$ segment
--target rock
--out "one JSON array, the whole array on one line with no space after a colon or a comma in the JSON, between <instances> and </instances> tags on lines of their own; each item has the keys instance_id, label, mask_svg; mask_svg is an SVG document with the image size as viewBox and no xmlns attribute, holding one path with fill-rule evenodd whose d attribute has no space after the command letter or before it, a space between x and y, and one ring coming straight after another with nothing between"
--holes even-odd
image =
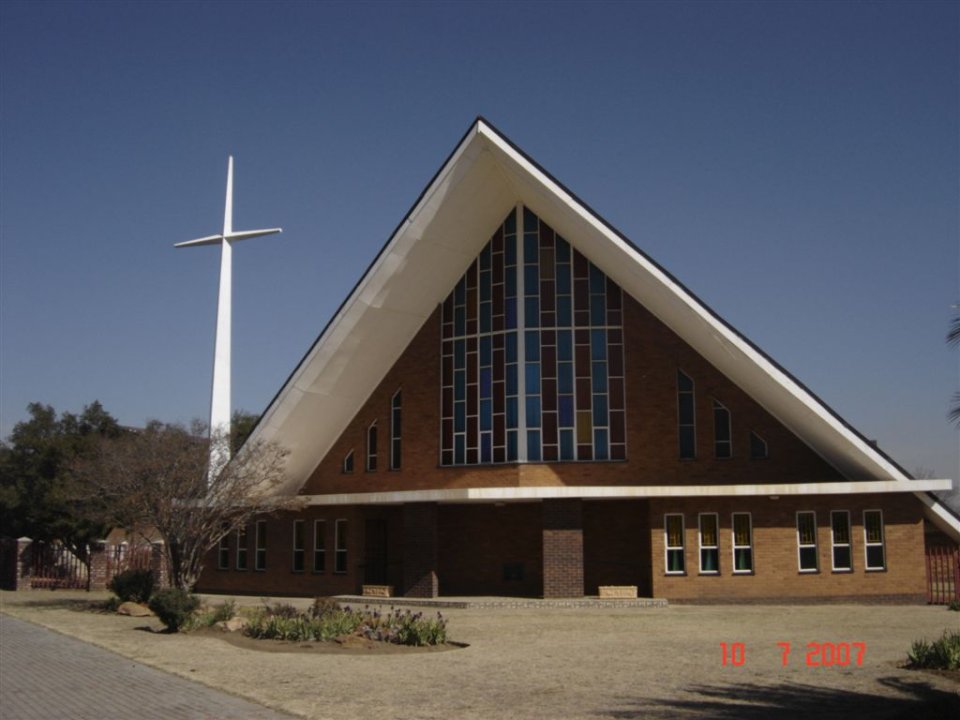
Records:
<instances>
[{"instance_id":1,"label":"rock","mask_svg":"<svg viewBox=\"0 0 960 720\"><path fill-rule=\"evenodd\" d=\"M218 623L222 630L229 632L234 632L241 631L248 623L247 619L242 617L234 617L229 620Z\"/></svg>"},{"instance_id":2,"label":"rock","mask_svg":"<svg viewBox=\"0 0 960 720\"><path fill-rule=\"evenodd\" d=\"M117 612L119 614L134 617L143 617L152 616L153 614L146 606L133 602L128 601L123 603L118 607Z\"/></svg>"}]
</instances>

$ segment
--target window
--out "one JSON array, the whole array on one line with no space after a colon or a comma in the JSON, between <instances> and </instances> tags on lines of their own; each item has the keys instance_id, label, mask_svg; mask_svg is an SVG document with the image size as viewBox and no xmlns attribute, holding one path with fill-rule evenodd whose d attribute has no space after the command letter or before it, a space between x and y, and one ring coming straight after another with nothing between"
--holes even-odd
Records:
<instances>
[{"instance_id":1,"label":"window","mask_svg":"<svg viewBox=\"0 0 960 720\"><path fill-rule=\"evenodd\" d=\"M223 570L229 569L230 556L229 537L229 533L225 533L221 538L219 542L218 555L218 569Z\"/></svg>"},{"instance_id":2,"label":"window","mask_svg":"<svg viewBox=\"0 0 960 720\"><path fill-rule=\"evenodd\" d=\"M798 564L800 572L818 572L817 524L815 511L801 511L796 514L798 551Z\"/></svg>"},{"instance_id":3,"label":"window","mask_svg":"<svg viewBox=\"0 0 960 720\"><path fill-rule=\"evenodd\" d=\"M303 572L305 568L305 522L302 520L293 520L292 567L293 572Z\"/></svg>"},{"instance_id":4,"label":"window","mask_svg":"<svg viewBox=\"0 0 960 720\"><path fill-rule=\"evenodd\" d=\"M696 455L695 426L695 400L693 380L682 371L678 371L677 376L679 458L684 459L694 459Z\"/></svg>"},{"instance_id":5,"label":"window","mask_svg":"<svg viewBox=\"0 0 960 720\"><path fill-rule=\"evenodd\" d=\"M248 566L247 553L248 555L247 538L247 532L245 527L237 529L236 567L237 570L247 570Z\"/></svg>"},{"instance_id":6,"label":"window","mask_svg":"<svg viewBox=\"0 0 960 720\"><path fill-rule=\"evenodd\" d=\"M315 520L314 525L314 540L313 573L325 573L326 524L325 520Z\"/></svg>"},{"instance_id":7,"label":"window","mask_svg":"<svg viewBox=\"0 0 960 720\"><path fill-rule=\"evenodd\" d=\"M752 526L750 513L732 513L733 539L734 573L753 573L752 538Z\"/></svg>"},{"instance_id":8,"label":"window","mask_svg":"<svg viewBox=\"0 0 960 720\"><path fill-rule=\"evenodd\" d=\"M718 515L714 513L700 513L699 518L700 574L719 574Z\"/></svg>"},{"instance_id":9,"label":"window","mask_svg":"<svg viewBox=\"0 0 960 720\"><path fill-rule=\"evenodd\" d=\"M335 525L335 573L346 573L348 566L347 546L348 532L348 521L345 519L337 519Z\"/></svg>"},{"instance_id":10,"label":"window","mask_svg":"<svg viewBox=\"0 0 960 720\"><path fill-rule=\"evenodd\" d=\"M684 522L682 514L666 514L664 518L665 556L666 574L681 574L685 573L684 556Z\"/></svg>"},{"instance_id":11,"label":"window","mask_svg":"<svg viewBox=\"0 0 960 720\"><path fill-rule=\"evenodd\" d=\"M850 543L850 520L848 511L831 511L832 553L832 571L852 571L852 557Z\"/></svg>"},{"instance_id":12,"label":"window","mask_svg":"<svg viewBox=\"0 0 960 720\"><path fill-rule=\"evenodd\" d=\"M402 414L401 407L402 401L401 392L399 389L394 395L391 401L391 436L390 459L390 470L398 470L401 468L401 444Z\"/></svg>"},{"instance_id":13,"label":"window","mask_svg":"<svg viewBox=\"0 0 960 720\"><path fill-rule=\"evenodd\" d=\"M351 449L343 459L342 469L342 473L347 474L353 473L354 469L354 451Z\"/></svg>"},{"instance_id":14,"label":"window","mask_svg":"<svg viewBox=\"0 0 960 720\"><path fill-rule=\"evenodd\" d=\"M867 571L885 570L884 534L882 512L878 510L865 510L863 515L865 546L865 566Z\"/></svg>"},{"instance_id":15,"label":"window","mask_svg":"<svg viewBox=\"0 0 960 720\"><path fill-rule=\"evenodd\" d=\"M266 535L267 525L266 521L257 521L255 528L255 542L256 546L255 555L255 570L262 571L266 569L266 556L267 540Z\"/></svg>"},{"instance_id":16,"label":"window","mask_svg":"<svg viewBox=\"0 0 960 720\"><path fill-rule=\"evenodd\" d=\"M764 459L768 457L768 450L766 441L759 435L756 432L750 431L750 458L755 460L758 459Z\"/></svg>"},{"instance_id":17,"label":"window","mask_svg":"<svg viewBox=\"0 0 960 720\"><path fill-rule=\"evenodd\" d=\"M366 469L369 472L377 470L377 424L375 420L368 428L367 433L367 446Z\"/></svg>"},{"instance_id":18,"label":"window","mask_svg":"<svg viewBox=\"0 0 960 720\"><path fill-rule=\"evenodd\" d=\"M731 416L729 410L721 403L715 400L713 401L714 431L715 435L714 442L715 457L719 459L727 459L732 457L732 445Z\"/></svg>"}]
</instances>

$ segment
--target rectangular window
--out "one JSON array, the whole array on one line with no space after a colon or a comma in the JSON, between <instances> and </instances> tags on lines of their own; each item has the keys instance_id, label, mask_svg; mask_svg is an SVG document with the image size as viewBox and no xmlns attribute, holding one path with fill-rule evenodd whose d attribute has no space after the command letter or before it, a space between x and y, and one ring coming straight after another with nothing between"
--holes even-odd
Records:
<instances>
[{"instance_id":1,"label":"rectangular window","mask_svg":"<svg viewBox=\"0 0 960 720\"><path fill-rule=\"evenodd\" d=\"M732 442L731 415L728 409L718 401L714 400L713 406L715 441L715 457L719 459L727 459L732 457Z\"/></svg>"},{"instance_id":2,"label":"rectangular window","mask_svg":"<svg viewBox=\"0 0 960 720\"><path fill-rule=\"evenodd\" d=\"M719 574L718 515L714 513L700 513L699 519L700 574Z\"/></svg>"},{"instance_id":3,"label":"rectangular window","mask_svg":"<svg viewBox=\"0 0 960 720\"><path fill-rule=\"evenodd\" d=\"M326 523L325 520L315 520L314 525L314 545L313 568L313 573L321 573L325 572Z\"/></svg>"},{"instance_id":4,"label":"rectangular window","mask_svg":"<svg viewBox=\"0 0 960 720\"><path fill-rule=\"evenodd\" d=\"M694 384L691 378L681 371L677 372L678 426L679 448L679 458L684 459L694 459L696 455L695 426L695 405Z\"/></svg>"},{"instance_id":5,"label":"rectangular window","mask_svg":"<svg viewBox=\"0 0 960 720\"><path fill-rule=\"evenodd\" d=\"M750 432L750 456L752 460L765 459L768 457L768 450L766 441L755 432Z\"/></svg>"},{"instance_id":6,"label":"rectangular window","mask_svg":"<svg viewBox=\"0 0 960 720\"><path fill-rule=\"evenodd\" d=\"M884 534L882 510L866 510L863 514L866 570L870 571L885 570L885 563Z\"/></svg>"},{"instance_id":7,"label":"rectangular window","mask_svg":"<svg viewBox=\"0 0 960 720\"><path fill-rule=\"evenodd\" d=\"M335 525L335 573L346 573L348 566L347 546L348 534L348 521L345 519L337 519Z\"/></svg>"},{"instance_id":8,"label":"rectangular window","mask_svg":"<svg viewBox=\"0 0 960 720\"><path fill-rule=\"evenodd\" d=\"M685 573L684 554L684 522L682 514L666 514L664 518L665 560L666 574L681 574Z\"/></svg>"},{"instance_id":9,"label":"rectangular window","mask_svg":"<svg viewBox=\"0 0 960 720\"><path fill-rule=\"evenodd\" d=\"M247 570L248 566L248 547L247 532L245 527L237 529L236 567L237 570Z\"/></svg>"},{"instance_id":10,"label":"rectangular window","mask_svg":"<svg viewBox=\"0 0 960 720\"><path fill-rule=\"evenodd\" d=\"M850 541L850 520L848 511L831 511L832 558L832 571L852 571L852 557Z\"/></svg>"},{"instance_id":11,"label":"rectangular window","mask_svg":"<svg viewBox=\"0 0 960 720\"><path fill-rule=\"evenodd\" d=\"M223 570L229 569L230 556L229 537L229 533L225 533L220 539L218 551L218 569Z\"/></svg>"},{"instance_id":12,"label":"rectangular window","mask_svg":"<svg viewBox=\"0 0 960 720\"><path fill-rule=\"evenodd\" d=\"M368 428L367 433L367 444L366 471L371 472L377 470L377 424L375 420Z\"/></svg>"},{"instance_id":13,"label":"rectangular window","mask_svg":"<svg viewBox=\"0 0 960 720\"><path fill-rule=\"evenodd\" d=\"M752 525L750 513L732 513L733 541L734 573L753 573L752 536Z\"/></svg>"},{"instance_id":14,"label":"rectangular window","mask_svg":"<svg viewBox=\"0 0 960 720\"><path fill-rule=\"evenodd\" d=\"M399 470L401 467L401 455L402 401L401 392L399 389L394 395L391 401L391 436L390 459L390 470Z\"/></svg>"},{"instance_id":15,"label":"rectangular window","mask_svg":"<svg viewBox=\"0 0 960 720\"><path fill-rule=\"evenodd\" d=\"M816 514L812 511L801 511L796 514L798 553L798 566L800 572L818 572L818 558L817 535Z\"/></svg>"},{"instance_id":16,"label":"rectangular window","mask_svg":"<svg viewBox=\"0 0 960 720\"><path fill-rule=\"evenodd\" d=\"M353 473L354 469L354 451L350 450L344 458L342 466L342 473L347 474Z\"/></svg>"},{"instance_id":17,"label":"rectangular window","mask_svg":"<svg viewBox=\"0 0 960 720\"><path fill-rule=\"evenodd\" d=\"M262 571L266 569L266 556L267 540L266 535L267 525L266 521L257 521L255 528L255 542L256 546L255 559L255 570Z\"/></svg>"},{"instance_id":18,"label":"rectangular window","mask_svg":"<svg viewBox=\"0 0 960 720\"><path fill-rule=\"evenodd\" d=\"M302 520L293 520L293 527L292 550L292 568L293 572L303 572L305 568L305 522Z\"/></svg>"}]
</instances>

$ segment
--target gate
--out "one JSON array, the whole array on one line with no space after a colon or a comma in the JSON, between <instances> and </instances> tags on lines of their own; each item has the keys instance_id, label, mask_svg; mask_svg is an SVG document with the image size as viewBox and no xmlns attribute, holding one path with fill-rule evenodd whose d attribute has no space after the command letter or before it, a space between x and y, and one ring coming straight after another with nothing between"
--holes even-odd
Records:
<instances>
[{"instance_id":1,"label":"gate","mask_svg":"<svg viewBox=\"0 0 960 720\"><path fill-rule=\"evenodd\" d=\"M927 581L927 589L928 603L945 605L960 599L960 549L956 546L927 546L926 551Z\"/></svg>"},{"instance_id":2,"label":"gate","mask_svg":"<svg viewBox=\"0 0 960 720\"><path fill-rule=\"evenodd\" d=\"M30 588L67 589L89 589L89 568L86 562L75 554L66 546L58 542L50 542L34 541L30 547L29 568Z\"/></svg>"}]
</instances>

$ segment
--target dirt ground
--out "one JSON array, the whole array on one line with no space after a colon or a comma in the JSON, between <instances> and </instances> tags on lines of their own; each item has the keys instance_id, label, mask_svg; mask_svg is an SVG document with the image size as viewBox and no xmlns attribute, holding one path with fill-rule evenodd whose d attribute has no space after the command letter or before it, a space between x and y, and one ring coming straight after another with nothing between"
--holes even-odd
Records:
<instances>
[{"instance_id":1,"label":"dirt ground","mask_svg":"<svg viewBox=\"0 0 960 720\"><path fill-rule=\"evenodd\" d=\"M58 591L0 592L0 611L82 639L159 668L306 718L348 720L360 718L736 718L746 720L766 718L857 718L960 718L960 675L910 671L900 667L914 638L936 639L946 629L960 629L960 614L941 607L830 605L806 606L677 606L641 609L565 608L445 610L450 638L469 647L438 652L265 652L229 643L212 634L152 634L142 628L160 623L153 619L91 613L88 602L107 595ZM846 666L824 662L845 659L848 645L851 658ZM784 666L784 651L778 643L791 644ZM858 664L856 643L866 647ZM727 643L727 664L720 643Z\"/></svg>"}]
</instances>

